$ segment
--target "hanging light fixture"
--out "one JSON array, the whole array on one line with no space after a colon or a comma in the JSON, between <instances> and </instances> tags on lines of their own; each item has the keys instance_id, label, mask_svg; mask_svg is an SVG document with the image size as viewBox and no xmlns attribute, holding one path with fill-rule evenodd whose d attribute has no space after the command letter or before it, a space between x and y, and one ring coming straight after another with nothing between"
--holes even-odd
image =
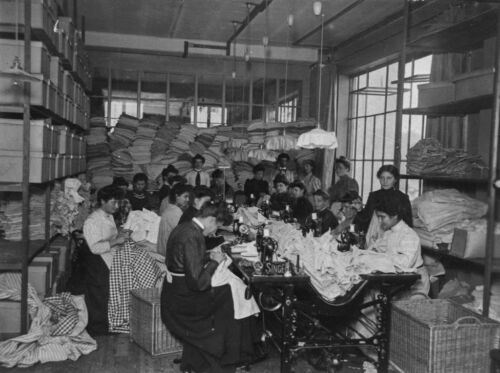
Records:
<instances>
[{"instance_id":1,"label":"hanging light fixture","mask_svg":"<svg viewBox=\"0 0 500 373\"><path fill-rule=\"evenodd\" d=\"M30 73L26 72L23 68L19 57L15 56L13 61L9 69L5 71L0 71L0 78L8 78L13 79L13 84L17 86L24 82L29 82L40 81L40 78ZM19 21L18 0L16 0L16 13L15 36L16 46L19 39Z\"/></svg>"},{"instance_id":2,"label":"hanging light fixture","mask_svg":"<svg viewBox=\"0 0 500 373\"><path fill-rule=\"evenodd\" d=\"M322 11L322 1L314 1L313 6L313 11L315 15L321 17L321 30L320 49L318 67L318 91L317 114L317 128L300 135L297 142L297 146L308 149L314 149L318 148L323 149L328 149L332 150L338 147L338 144L336 136L334 132L329 132L322 129L320 125L322 83L323 53L324 31L324 14Z\"/></svg>"},{"instance_id":3,"label":"hanging light fixture","mask_svg":"<svg viewBox=\"0 0 500 373\"><path fill-rule=\"evenodd\" d=\"M279 112L278 114L278 118L276 118L276 122L281 122L283 134L269 137L266 141L266 149L271 150L283 151L287 151L292 150L297 148L297 141L296 137L292 136L286 134L286 124L283 119L279 117ZM292 9L290 9L290 13L287 17L287 26L288 24L287 33L287 56L285 66L285 80L284 95L285 99L287 98L288 80L288 67L289 63L290 41L290 34L294 19L292 13Z\"/></svg>"}]
</instances>

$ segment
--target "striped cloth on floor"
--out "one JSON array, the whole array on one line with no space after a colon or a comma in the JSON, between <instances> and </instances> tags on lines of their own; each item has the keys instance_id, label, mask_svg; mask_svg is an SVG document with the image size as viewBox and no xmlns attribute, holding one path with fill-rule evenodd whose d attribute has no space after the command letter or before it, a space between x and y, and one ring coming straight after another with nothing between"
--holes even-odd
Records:
<instances>
[{"instance_id":1,"label":"striped cloth on floor","mask_svg":"<svg viewBox=\"0 0 500 373\"><path fill-rule=\"evenodd\" d=\"M131 241L126 241L122 248L114 254L109 277L109 283L110 291L108 305L109 332L129 333L129 325L130 290L141 288L153 288L163 277L163 273L152 257L143 249L138 247Z\"/></svg>"},{"instance_id":2,"label":"striped cloth on floor","mask_svg":"<svg viewBox=\"0 0 500 373\"><path fill-rule=\"evenodd\" d=\"M77 360L82 354L86 355L97 349L97 342L89 336L85 329L88 321L88 314L83 296L73 296L67 292L48 298L43 302L39 299L34 289L29 285L28 290L28 302L32 321L28 334L0 342L0 364L6 367L28 367L40 362L63 361L68 359ZM13 300L20 300L20 275L11 273L0 274L0 298L7 298Z\"/></svg>"}]
</instances>

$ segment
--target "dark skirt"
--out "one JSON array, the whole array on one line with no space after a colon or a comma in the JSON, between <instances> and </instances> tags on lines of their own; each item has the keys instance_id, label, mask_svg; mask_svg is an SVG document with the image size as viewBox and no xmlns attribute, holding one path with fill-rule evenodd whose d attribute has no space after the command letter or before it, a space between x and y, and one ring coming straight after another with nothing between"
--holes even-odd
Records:
<instances>
[{"instance_id":1,"label":"dark skirt","mask_svg":"<svg viewBox=\"0 0 500 373\"><path fill-rule=\"evenodd\" d=\"M188 288L184 277L173 277L172 283L164 282L161 297L161 311L162 319L169 331L183 342L184 347L183 358L183 366L199 371L209 368L209 371L215 372L232 371L236 365L250 362L254 355L254 345L258 340L257 329L255 325L255 317L235 321L231 291L228 285L213 288L201 292L193 291Z\"/></svg>"}]
</instances>

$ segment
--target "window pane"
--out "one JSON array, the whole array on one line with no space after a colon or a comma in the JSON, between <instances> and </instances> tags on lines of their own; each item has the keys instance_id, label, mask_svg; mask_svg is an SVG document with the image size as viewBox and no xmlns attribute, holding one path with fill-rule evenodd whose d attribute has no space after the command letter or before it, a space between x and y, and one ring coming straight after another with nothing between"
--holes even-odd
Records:
<instances>
[{"instance_id":1,"label":"window pane","mask_svg":"<svg viewBox=\"0 0 500 373\"><path fill-rule=\"evenodd\" d=\"M388 113L386 116L386 130L385 137L384 158L393 160L394 154L395 145L395 141L396 113Z\"/></svg>"},{"instance_id":2,"label":"window pane","mask_svg":"<svg viewBox=\"0 0 500 373\"><path fill-rule=\"evenodd\" d=\"M141 78L141 102L142 116L147 115L157 115L166 116L166 101L167 79L166 74L145 72Z\"/></svg>"},{"instance_id":3,"label":"window pane","mask_svg":"<svg viewBox=\"0 0 500 373\"><path fill-rule=\"evenodd\" d=\"M363 159L364 142L365 130L365 118L360 118L362 119L358 119L357 124L356 146L356 151L355 158L359 160Z\"/></svg>"},{"instance_id":4,"label":"window pane","mask_svg":"<svg viewBox=\"0 0 500 373\"><path fill-rule=\"evenodd\" d=\"M379 115L375 117L375 130L374 153L374 159L382 159L383 155L384 137L384 115Z\"/></svg>"}]
</instances>

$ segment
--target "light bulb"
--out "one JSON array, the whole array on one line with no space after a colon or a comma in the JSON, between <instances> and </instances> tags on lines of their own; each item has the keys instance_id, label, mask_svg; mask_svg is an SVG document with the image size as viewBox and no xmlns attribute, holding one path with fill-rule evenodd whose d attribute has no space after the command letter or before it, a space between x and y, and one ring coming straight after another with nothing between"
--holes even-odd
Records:
<instances>
[{"instance_id":1,"label":"light bulb","mask_svg":"<svg viewBox=\"0 0 500 373\"><path fill-rule=\"evenodd\" d=\"M287 20L288 22L288 26L291 27L292 27L294 22L294 18L293 14L289 14Z\"/></svg>"},{"instance_id":2,"label":"light bulb","mask_svg":"<svg viewBox=\"0 0 500 373\"><path fill-rule=\"evenodd\" d=\"M269 39L267 35L265 35L264 37L263 35L262 41L264 46L267 46L269 43Z\"/></svg>"},{"instance_id":3,"label":"light bulb","mask_svg":"<svg viewBox=\"0 0 500 373\"><path fill-rule=\"evenodd\" d=\"M247 51L244 56L245 61L248 62L249 62L250 58L250 53Z\"/></svg>"},{"instance_id":4,"label":"light bulb","mask_svg":"<svg viewBox=\"0 0 500 373\"><path fill-rule=\"evenodd\" d=\"M315 15L317 16L321 15L322 11L322 2L320 1L314 1L313 6L313 10Z\"/></svg>"},{"instance_id":5,"label":"light bulb","mask_svg":"<svg viewBox=\"0 0 500 373\"><path fill-rule=\"evenodd\" d=\"M236 77L236 72L234 71L232 71L232 79L235 79Z\"/></svg>"}]
</instances>

